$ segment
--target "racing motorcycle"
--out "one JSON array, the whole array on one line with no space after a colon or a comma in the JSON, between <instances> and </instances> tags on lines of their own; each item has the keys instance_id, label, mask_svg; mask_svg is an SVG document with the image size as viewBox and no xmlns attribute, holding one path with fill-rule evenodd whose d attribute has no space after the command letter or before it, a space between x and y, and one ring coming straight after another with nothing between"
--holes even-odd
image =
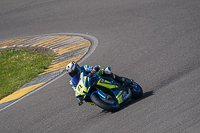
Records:
<instances>
[{"instance_id":1,"label":"racing motorcycle","mask_svg":"<svg viewBox=\"0 0 200 133\"><path fill-rule=\"evenodd\" d=\"M109 77L105 77L95 74L88 76L90 75L85 74L85 72L81 72L78 80L78 85L77 83L76 89L80 95L79 96L82 100L80 100L79 104L78 102L79 106L83 104L83 101L84 101L91 104L92 105L96 105L101 108L105 110L105 111L109 111L114 112L119 110L120 108L120 104L124 103L127 99L133 99L135 100L141 98L143 94L143 91L140 85L135 82L133 81L135 80L130 80L128 83L124 84L117 83L113 78Z\"/></svg>"}]
</instances>

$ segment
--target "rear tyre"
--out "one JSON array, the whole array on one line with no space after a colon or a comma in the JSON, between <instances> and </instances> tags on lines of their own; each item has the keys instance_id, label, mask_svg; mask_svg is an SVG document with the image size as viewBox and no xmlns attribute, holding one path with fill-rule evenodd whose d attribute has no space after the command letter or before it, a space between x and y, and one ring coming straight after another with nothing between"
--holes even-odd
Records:
<instances>
[{"instance_id":1,"label":"rear tyre","mask_svg":"<svg viewBox=\"0 0 200 133\"><path fill-rule=\"evenodd\" d=\"M106 99L95 93L94 93L91 98L91 99L95 104L96 105L101 108L107 111L109 111L114 112L119 110L120 108L120 106L115 99L112 98L108 100L109 99Z\"/></svg>"},{"instance_id":2,"label":"rear tyre","mask_svg":"<svg viewBox=\"0 0 200 133\"><path fill-rule=\"evenodd\" d=\"M131 88L132 95L131 99L135 99L134 100L141 98L143 94L143 91L140 85L135 82L134 81L132 85L131 83L132 90Z\"/></svg>"}]
</instances>

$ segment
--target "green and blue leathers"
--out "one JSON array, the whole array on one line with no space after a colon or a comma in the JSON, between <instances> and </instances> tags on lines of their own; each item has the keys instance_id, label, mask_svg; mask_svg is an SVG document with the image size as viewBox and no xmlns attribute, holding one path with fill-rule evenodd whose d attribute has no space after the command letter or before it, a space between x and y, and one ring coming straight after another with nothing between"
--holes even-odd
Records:
<instances>
[{"instance_id":1,"label":"green and blue leathers","mask_svg":"<svg viewBox=\"0 0 200 133\"><path fill-rule=\"evenodd\" d=\"M93 105L95 105L94 104L103 109L109 111L115 111L119 110L120 106L120 104L130 98L135 99L142 97L143 92L141 87L135 82L133 81L125 86L123 86L115 81L115 80L109 77L105 77L101 75L98 75L98 73L88 76L87 71L83 70L81 73L76 75L72 78L71 83L75 92L76 97L82 101L78 104L80 105L83 104L82 100Z\"/></svg>"},{"instance_id":2,"label":"green and blue leathers","mask_svg":"<svg viewBox=\"0 0 200 133\"><path fill-rule=\"evenodd\" d=\"M98 75L103 75L103 68L101 71L100 69L100 65L94 66L84 65L86 66L81 66L81 71L84 72L85 76L87 76L94 67L96 67L100 70L97 72ZM71 78L70 83L71 86L75 92L75 97L76 95L77 99L80 99L80 94L76 89L76 87L79 81L79 77L80 76L76 75L75 76Z\"/></svg>"}]
</instances>

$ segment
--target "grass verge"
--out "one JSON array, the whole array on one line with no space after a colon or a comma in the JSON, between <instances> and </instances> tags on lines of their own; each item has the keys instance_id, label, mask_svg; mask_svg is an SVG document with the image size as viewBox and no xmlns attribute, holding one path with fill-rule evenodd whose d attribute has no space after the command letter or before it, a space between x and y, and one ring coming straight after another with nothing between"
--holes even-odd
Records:
<instances>
[{"instance_id":1,"label":"grass verge","mask_svg":"<svg viewBox=\"0 0 200 133\"><path fill-rule=\"evenodd\" d=\"M36 77L51 65L52 60L54 59L56 54L41 54L34 52L23 50L8 50L4 51L0 51L0 99L10 94L22 86L26 83L30 82L32 79Z\"/></svg>"}]
</instances>

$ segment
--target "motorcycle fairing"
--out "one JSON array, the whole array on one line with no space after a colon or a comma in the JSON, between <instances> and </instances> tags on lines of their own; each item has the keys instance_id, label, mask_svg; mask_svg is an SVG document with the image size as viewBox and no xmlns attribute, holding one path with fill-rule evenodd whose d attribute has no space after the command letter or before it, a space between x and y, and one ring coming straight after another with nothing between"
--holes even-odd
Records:
<instances>
[{"instance_id":1,"label":"motorcycle fairing","mask_svg":"<svg viewBox=\"0 0 200 133\"><path fill-rule=\"evenodd\" d=\"M122 92L124 91L120 91L116 97L116 99L117 99L119 104L123 102L122 96Z\"/></svg>"},{"instance_id":2,"label":"motorcycle fairing","mask_svg":"<svg viewBox=\"0 0 200 133\"><path fill-rule=\"evenodd\" d=\"M128 91L124 91L124 90L119 92L117 96L116 95L116 99L117 99L119 104L120 104L126 100L133 95L131 95L131 91L129 88Z\"/></svg>"},{"instance_id":3,"label":"motorcycle fairing","mask_svg":"<svg viewBox=\"0 0 200 133\"><path fill-rule=\"evenodd\" d=\"M109 89L118 88L118 86L111 83L111 82L101 78L97 83L97 85L102 86Z\"/></svg>"},{"instance_id":4,"label":"motorcycle fairing","mask_svg":"<svg viewBox=\"0 0 200 133\"><path fill-rule=\"evenodd\" d=\"M89 82L88 84L89 80L87 79L90 77L84 76L84 72L83 71L80 75L79 83L78 84L75 88L76 89L76 93L80 94L78 95L83 95L83 96L87 93L89 85L88 87Z\"/></svg>"},{"instance_id":5,"label":"motorcycle fairing","mask_svg":"<svg viewBox=\"0 0 200 133\"><path fill-rule=\"evenodd\" d=\"M124 90L120 90L118 85L113 82L108 81L108 80L103 79L102 77L98 75L93 75L95 76L90 79L88 76L87 77L83 71L80 75L79 83L77 85L75 89L76 89L76 94L77 92L79 96L83 96L84 97L86 102L91 104L92 105L94 104L90 99L93 94L96 93L103 97L104 98L106 98L106 94L105 96L104 91L109 91L116 99L118 103L119 104L120 104L126 100L127 98L131 96L131 93L126 94ZM98 89L97 90L92 92L89 99L87 97L87 93L89 93L90 89L94 87L95 89L96 84ZM112 79L110 80L112 81Z\"/></svg>"},{"instance_id":6,"label":"motorcycle fairing","mask_svg":"<svg viewBox=\"0 0 200 133\"><path fill-rule=\"evenodd\" d=\"M109 89L113 93L115 97L118 102L118 104L120 104L126 100L127 98L131 96L130 91L129 94L128 94L124 92L126 91L122 90L117 89L120 87L116 85L111 83L110 81L106 80L101 78L97 83L97 85L103 87L103 88L100 88L105 91L106 90L102 89L105 88ZM107 97L100 92L102 91L98 92L100 91L97 91L93 93L98 93L100 95L104 98Z\"/></svg>"}]
</instances>

